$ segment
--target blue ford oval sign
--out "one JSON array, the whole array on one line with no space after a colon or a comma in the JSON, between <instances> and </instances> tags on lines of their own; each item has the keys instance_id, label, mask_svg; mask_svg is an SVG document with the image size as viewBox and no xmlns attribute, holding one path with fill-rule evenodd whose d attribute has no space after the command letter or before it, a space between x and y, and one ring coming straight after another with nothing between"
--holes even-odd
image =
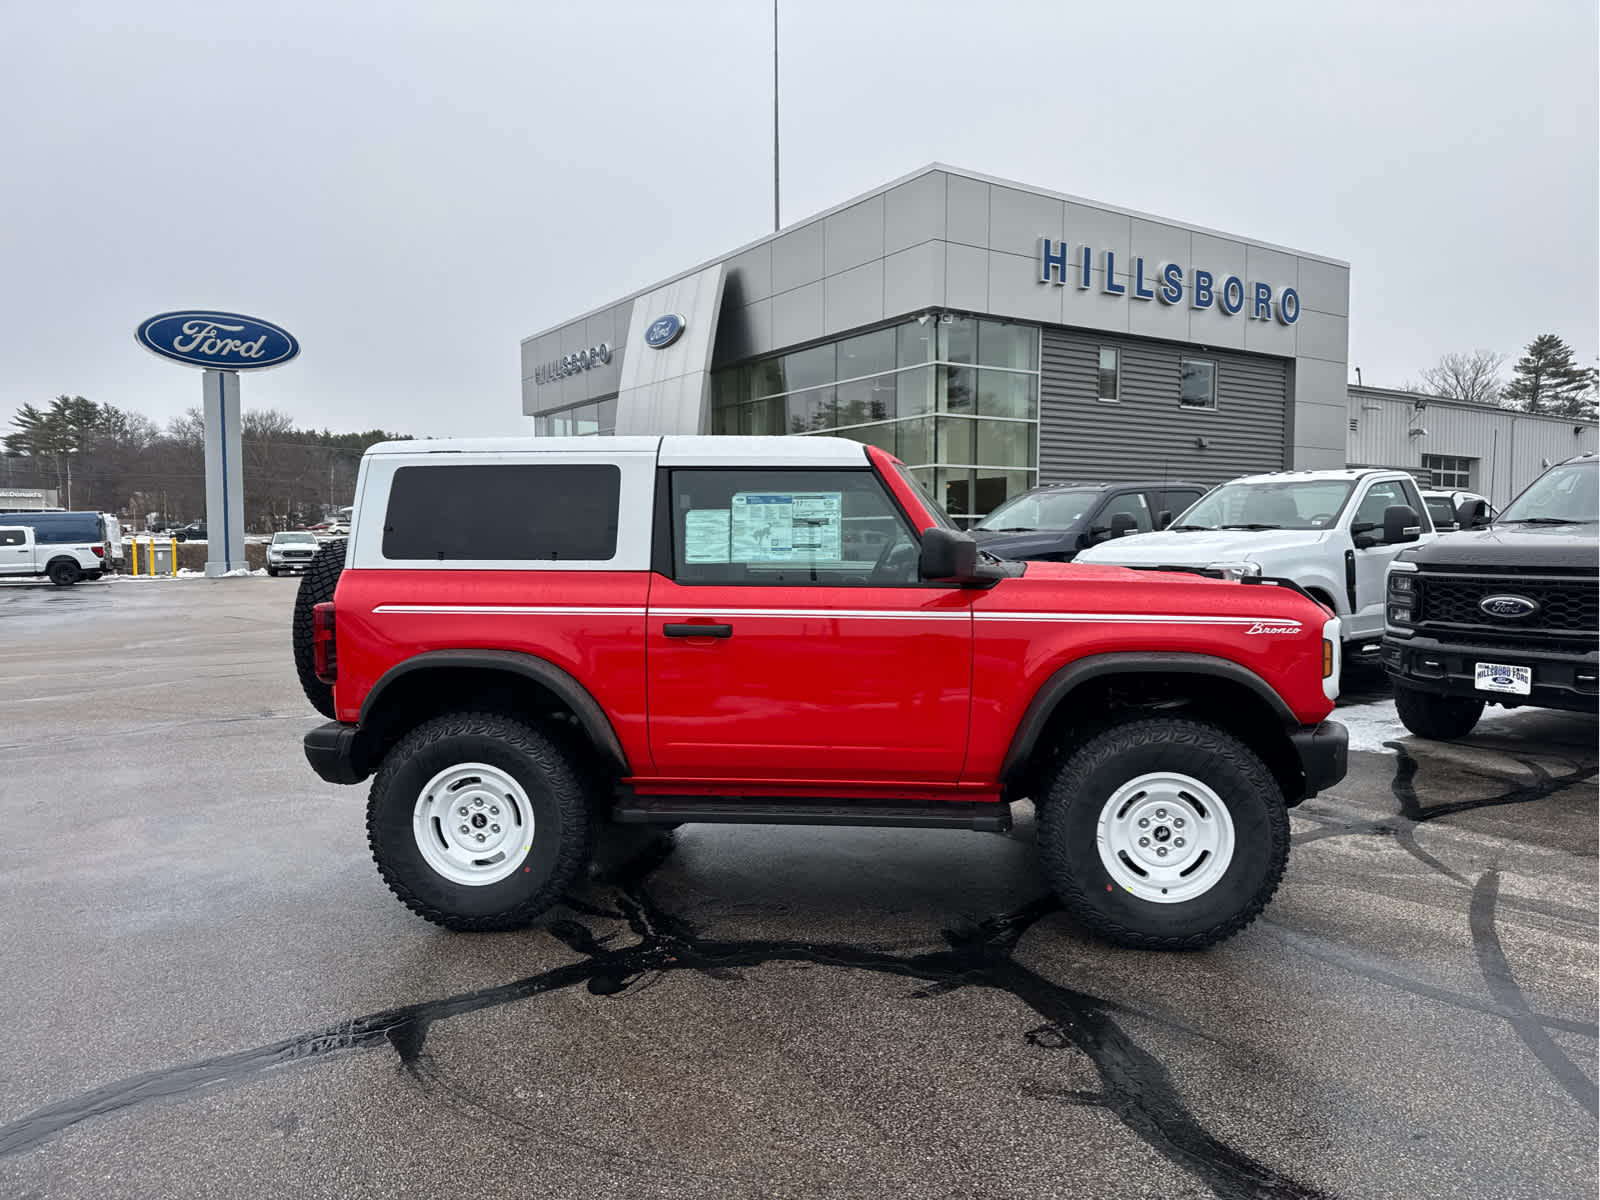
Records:
<instances>
[{"instance_id":1,"label":"blue ford oval sign","mask_svg":"<svg viewBox=\"0 0 1600 1200\"><path fill-rule=\"evenodd\" d=\"M191 366L221 370L259 369L280 365L295 357L300 349L297 340L285 330L271 323L238 314L205 310L186 310L159 314L144 321L136 330L136 338L143 347L160 356Z\"/></svg>"},{"instance_id":2,"label":"blue ford oval sign","mask_svg":"<svg viewBox=\"0 0 1600 1200\"><path fill-rule=\"evenodd\" d=\"M1483 598L1478 605L1481 611L1490 616L1514 619L1531 615L1540 608L1538 602L1523 596L1511 594L1499 594Z\"/></svg>"},{"instance_id":3,"label":"blue ford oval sign","mask_svg":"<svg viewBox=\"0 0 1600 1200\"><path fill-rule=\"evenodd\" d=\"M662 349L672 344L683 332L685 325L685 319L679 314L666 314L655 319L647 328L644 339L647 346L654 349Z\"/></svg>"}]
</instances>

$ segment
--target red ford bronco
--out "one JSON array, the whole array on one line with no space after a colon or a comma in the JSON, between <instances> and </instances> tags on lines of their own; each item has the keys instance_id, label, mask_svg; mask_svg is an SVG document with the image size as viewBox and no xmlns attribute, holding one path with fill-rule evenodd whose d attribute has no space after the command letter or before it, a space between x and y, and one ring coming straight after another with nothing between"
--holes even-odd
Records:
<instances>
[{"instance_id":1,"label":"red ford bronco","mask_svg":"<svg viewBox=\"0 0 1600 1200\"><path fill-rule=\"evenodd\" d=\"M1201 948L1243 929L1273 896L1288 858L1288 808L1344 777L1346 731L1329 720L1340 672L1338 619L1291 583L1193 572L999 561L981 553L892 455L842 438L667 437L387 443L363 457L350 539L322 549L303 582L295 610L295 656L309 699L332 720L305 736L305 755L322 779L351 785L372 776L367 833L382 878L415 913L456 930L500 930L525 924L556 904L584 867L602 823L838 824L1008 830L1013 800L1033 799L1044 866L1067 911L1103 939L1140 948Z\"/></svg>"}]
</instances>

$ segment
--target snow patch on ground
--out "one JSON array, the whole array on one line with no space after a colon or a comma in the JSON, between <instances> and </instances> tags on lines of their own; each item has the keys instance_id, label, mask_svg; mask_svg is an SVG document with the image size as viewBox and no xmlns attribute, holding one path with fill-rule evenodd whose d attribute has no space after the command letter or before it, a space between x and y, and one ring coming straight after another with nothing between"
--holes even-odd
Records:
<instances>
[{"instance_id":1,"label":"snow patch on ground","mask_svg":"<svg viewBox=\"0 0 1600 1200\"><path fill-rule=\"evenodd\" d=\"M1399 719L1392 699L1340 707L1332 714L1332 718L1345 726L1349 735L1349 750L1391 754L1393 750L1383 743L1408 738L1412 736ZM1516 710L1493 706L1485 707L1481 722L1513 716Z\"/></svg>"}]
</instances>

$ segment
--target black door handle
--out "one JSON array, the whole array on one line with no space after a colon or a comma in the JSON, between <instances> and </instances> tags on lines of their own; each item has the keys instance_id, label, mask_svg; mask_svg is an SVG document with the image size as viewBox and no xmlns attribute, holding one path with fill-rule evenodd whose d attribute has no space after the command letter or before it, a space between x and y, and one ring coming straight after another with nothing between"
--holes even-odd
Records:
<instances>
[{"instance_id":1,"label":"black door handle","mask_svg":"<svg viewBox=\"0 0 1600 1200\"><path fill-rule=\"evenodd\" d=\"M666 637L704 637L725 639L732 636L732 624L711 624L667 623L662 630Z\"/></svg>"}]
</instances>

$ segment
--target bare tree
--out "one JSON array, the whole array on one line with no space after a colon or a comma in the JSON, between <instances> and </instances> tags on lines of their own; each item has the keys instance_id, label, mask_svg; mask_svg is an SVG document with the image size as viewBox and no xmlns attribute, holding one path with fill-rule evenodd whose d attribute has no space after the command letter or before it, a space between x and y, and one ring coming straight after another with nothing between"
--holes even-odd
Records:
<instances>
[{"instance_id":1,"label":"bare tree","mask_svg":"<svg viewBox=\"0 0 1600 1200\"><path fill-rule=\"evenodd\" d=\"M1506 355L1479 348L1470 354L1452 353L1443 355L1436 366L1422 370L1421 375L1426 390L1438 396L1491 405L1500 403L1503 386L1498 372L1507 359Z\"/></svg>"}]
</instances>

